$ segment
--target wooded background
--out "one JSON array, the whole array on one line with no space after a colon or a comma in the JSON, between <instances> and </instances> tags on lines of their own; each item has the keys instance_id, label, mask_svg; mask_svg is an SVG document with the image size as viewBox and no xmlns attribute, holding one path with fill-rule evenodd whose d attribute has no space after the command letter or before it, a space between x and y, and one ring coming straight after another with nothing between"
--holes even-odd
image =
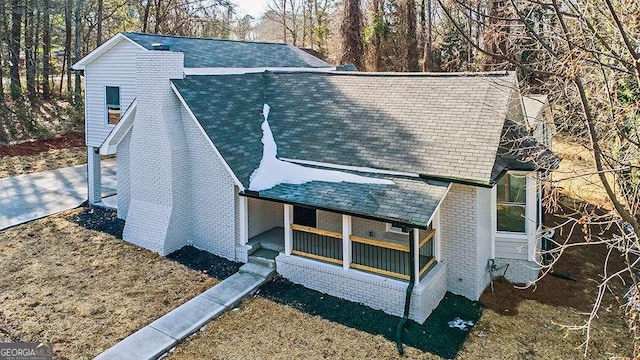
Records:
<instances>
[{"instance_id":1,"label":"wooded background","mask_svg":"<svg viewBox=\"0 0 640 360\"><path fill-rule=\"evenodd\" d=\"M76 101L80 101L80 77L68 73L69 66L118 32L129 31L243 40L286 42L314 50L336 64L351 63L363 71L440 71L485 70L504 68L492 59L476 51L461 31L477 41L496 41L496 37L489 34L507 5L506 1L479 0L463 2L468 8L451 8L451 14L459 20L469 17L459 28L444 15L443 8L436 0L268 0L268 11L259 19L237 15L237 6L227 0L1 0L0 8L0 100L8 94L15 100L25 97L32 102L66 94L75 94ZM545 6L531 6L537 21L544 20ZM490 22L474 21L487 16Z\"/></svg>"}]
</instances>

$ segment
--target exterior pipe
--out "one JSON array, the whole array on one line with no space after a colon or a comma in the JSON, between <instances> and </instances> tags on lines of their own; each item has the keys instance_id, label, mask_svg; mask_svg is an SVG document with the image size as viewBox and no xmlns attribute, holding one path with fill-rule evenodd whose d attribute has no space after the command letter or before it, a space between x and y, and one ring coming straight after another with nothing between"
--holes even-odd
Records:
<instances>
[{"instance_id":1,"label":"exterior pipe","mask_svg":"<svg viewBox=\"0 0 640 360\"><path fill-rule=\"evenodd\" d=\"M415 282L415 257L414 255L416 250L415 245L414 232L412 228L408 229L409 233L409 244L410 252L409 250L410 260L410 274L409 285L407 286L406 293L404 312L404 314L397 326L396 333L396 342L398 353L403 356L404 352L402 342L402 332L408 319L410 309L411 297Z\"/></svg>"}]
</instances>

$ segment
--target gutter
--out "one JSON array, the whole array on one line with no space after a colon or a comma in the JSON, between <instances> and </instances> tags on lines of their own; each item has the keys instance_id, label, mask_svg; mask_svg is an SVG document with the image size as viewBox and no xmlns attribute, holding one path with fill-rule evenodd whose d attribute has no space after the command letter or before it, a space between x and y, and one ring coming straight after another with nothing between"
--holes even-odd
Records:
<instances>
[{"instance_id":1,"label":"gutter","mask_svg":"<svg viewBox=\"0 0 640 360\"><path fill-rule=\"evenodd\" d=\"M409 231L410 265L410 274L409 285L407 286L406 293L405 301L404 312L403 316L397 326L396 333L396 344L399 355L403 355L404 353L402 342L402 333L407 322L410 310L411 297L412 293L415 283L415 276L416 278L415 269L415 239L413 239L415 232L410 227Z\"/></svg>"},{"instance_id":2,"label":"gutter","mask_svg":"<svg viewBox=\"0 0 640 360\"><path fill-rule=\"evenodd\" d=\"M454 177L438 176L423 174L419 174L419 178L427 180L433 180L460 184L487 188L491 188L495 185L490 182L477 181L473 180L468 180Z\"/></svg>"}]
</instances>

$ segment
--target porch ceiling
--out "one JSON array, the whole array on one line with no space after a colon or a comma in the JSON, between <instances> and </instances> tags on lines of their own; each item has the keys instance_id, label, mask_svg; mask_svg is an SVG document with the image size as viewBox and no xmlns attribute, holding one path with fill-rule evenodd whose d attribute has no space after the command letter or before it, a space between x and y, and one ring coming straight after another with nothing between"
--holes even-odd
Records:
<instances>
[{"instance_id":1,"label":"porch ceiling","mask_svg":"<svg viewBox=\"0 0 640 360\"><path fill-rule=\"evenodd\" d=\"M391 222L403 224L417 228L426 228L432 215L448 191L450 183L413 178L367 174L367 176L389 179L393 181L395 185L360 184L343 182L337 183L314 181L302 184L281 184L258 193L248 192L242 195L299 205L304 205L324 210L368 218L386 222Z\"/></svg>"}]
</instances>

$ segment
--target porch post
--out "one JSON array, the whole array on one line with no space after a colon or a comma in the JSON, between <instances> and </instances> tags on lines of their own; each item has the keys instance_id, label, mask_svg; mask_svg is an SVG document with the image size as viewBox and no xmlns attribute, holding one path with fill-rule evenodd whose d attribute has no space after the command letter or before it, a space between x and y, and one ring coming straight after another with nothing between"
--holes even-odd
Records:
<instances>
[{"instance_id":1,"label":"porch post","mask_svg":"<svg viewBox=\"0 0 640 360\"><path fill-rule=\"evenodd\" d=\"M100 202L102 198L101 191L102 193L101 178L101 160L100 156L97 152L99 148L88 146L87 149L87 174L88 196L88 202L92 204Z\"/></svg>"},{"instance_id":2,"label":"porch post","mask_svg":"<svg viewBox=\"0 0 640 360\"><path fill-rule=\"evenodd\" d=\"M240 244L243 245L247 244L248 240L248 198L244 196L239 196L239 215L240 219L239 220Z\"/></svg>"},{"instance_id":3,"label":"porch post","mask_svg":"<svg viewBox=\"0 0 640 360\"><path fill-rule=\"evenodd\" d=\"M420 250L418 246L419 246L419 229L415 228L413 230L413 234L412 239L414 246L413 245L414 253L410 255L415 257L414 258L414 264L415 282L416 286L420 281L420 267L419 256Z\"/></svg>"},{"instance_id":4,"label":"porch post","mask_svg":"<svg viewBox=\"0 0 640 360\"><path fill-rule=\"evenodd\" d=\"M292 232L291 225L293 222L293 206L288 204L284 204L284 229L285 251L285 255L290 256L292 249Z\"/></svg>"},{"instance_id":5,"label":"porch post","mask_svg":"<svg viewBox=\"0 0 640 360\"><path fill-rule=\"evenodd\" d=\"M342 214L342 234L343 240L343 267L345 270L349 269L351 261L352 255L352 248L351 243L350 236L352 232L352 218L350 215L346 215Z\"/></svg>"}]
</instances>

